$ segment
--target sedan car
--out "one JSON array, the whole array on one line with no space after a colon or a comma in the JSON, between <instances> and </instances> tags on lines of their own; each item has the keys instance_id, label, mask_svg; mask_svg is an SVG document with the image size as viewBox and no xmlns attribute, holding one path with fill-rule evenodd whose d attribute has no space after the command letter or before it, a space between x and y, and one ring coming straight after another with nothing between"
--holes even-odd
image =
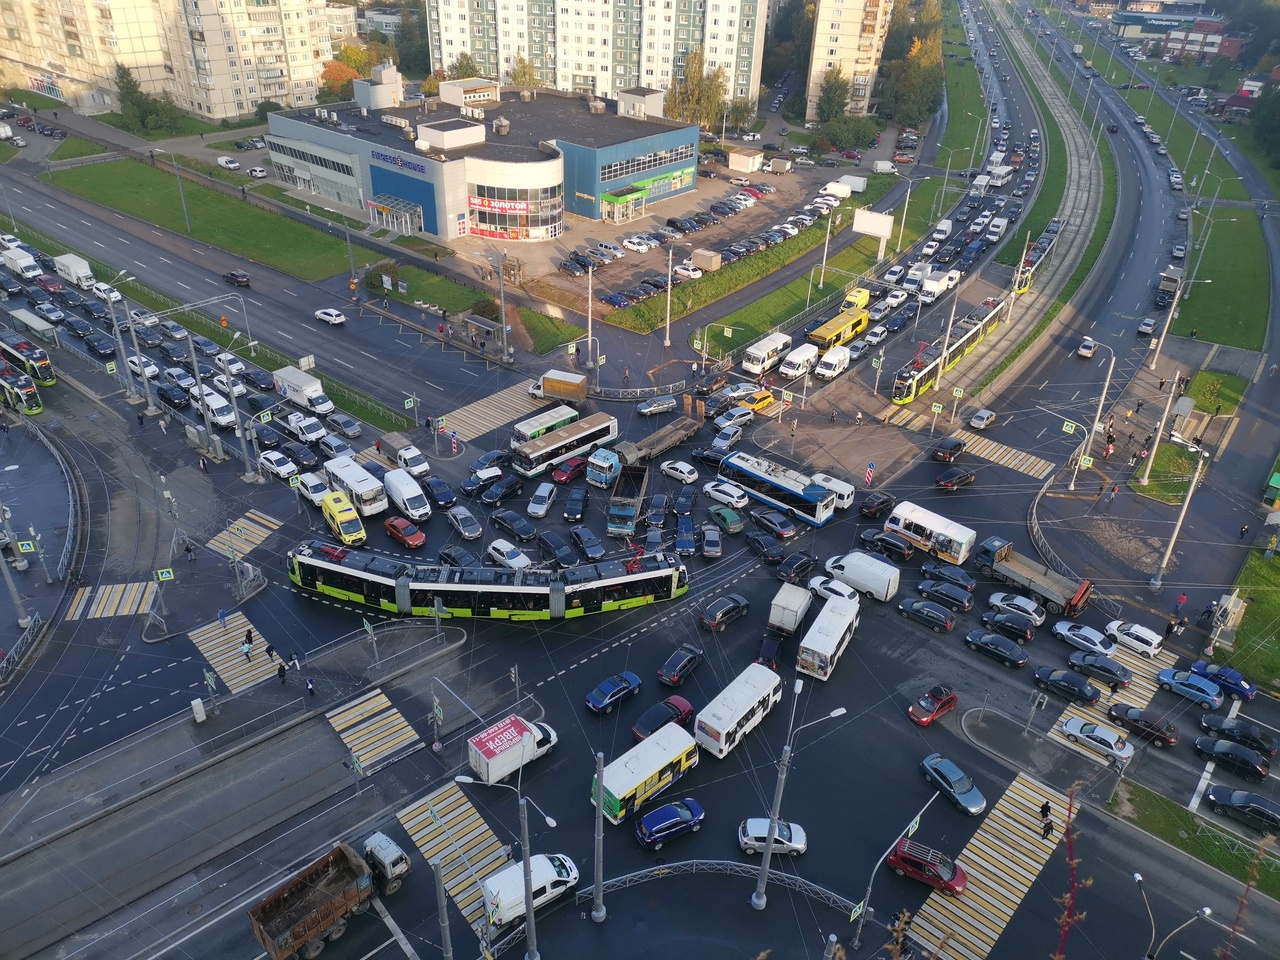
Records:
<instances>
[{"instance_id":1,"label":"sedan car","mask_svg":"<svg viewBox=\"0 0 1280 960\"><path fill-rule=\"evenodd\" d=\"M777 820L772 853L793 855L802 854L807 850L807 835L800 825L781 820ZM770 827L770 818L751 818L740 824L738 835L739 847L747 854L762 853L766 846Z\"/></svg>"},{"instance_id":2,"label":"sedan car","mask_svg":"<svg viewBox=\"0 0 1280 960\"><path fill-rule=\"evenodd\" d=\"M859 505L859 513L863 516L876 519L891 511L896 505L896 498L889 494L878 492L868 493Z\"/></svg>"},{"instance_id":3,"label":"sedan car","mask_svg":"<svg viewBox=\"0 0 1280 960\"><path fill-rule=\"evenodd\" d=\"M1102 633L1091 627L1064 620L1055 623L1052 628L1053 635L1085 652L1094 653L1109 657L1114 655L1116 645Z\"/></svg>"},{"instance_id":4,"label":"sedan car","mask_svg":"<svg viewBox=\"0 0 1280 960\"><path fill-rule=\"evenodd\" d=\"M721 481L711 481L704 485L703 492L712 499L732 507L745 507L748 502L748 497L743 489L731 483Z\"/></svg>"},{"instance_id":5,"label":"sedan car","mask_svg":"<svg viewBox=\"0 0 1280 960\"><path fill-rule=\"evenodd\" d=\"M786 551L781 542L771 535L754 531L747 534L747 543L751 550L767 565L780 565L786 555Z\"/></svg>"},{"instance_id":6,"label":"sedan car","mask_svg":"<svg viewBox=\"0 0 1280 960\"><path fill-rule=\"evenodd\" d=\"M1223 717L1213 714L1203 714L1198 725L1212 737L1230 740L1236 742L1268 757L1276 755L1278 744L1277 738L1263 731L1261 727L1242 717Z\"/></svg>"},{"instance_id":7,"label":"sedan car","mask_svg":"<svg viewBox=\"0 0 1280 960\"><path fill-rule=\"evenodd\" d=\"M989 657L1011 668L1020 668L1028 662L1028 656L1025 650L1016 642L1001 634L982 630L973 630L966 635L965 644L969 649Z\"/></svg>"},{"instance_id":8,"label":"sedan car","mask_svg":"<svg viewBox=\"0 0 1280 960\"><path fill-rule=\"evenodd\" d=\"M1238 821L1264 834L1280 835L1280 802L1258 794L1214 784L1205 793L1205 799L1215 813Z\"/></svg>"},{"instance_id":9,"label":"sedan car","mask_svg":"<svg viewBox=\"0 0 1280 960\"><path fill-rule=\"evenodd\" d=\"M921 568L924 575L931 580L942 581L959 587L966 591L972 591L976 584L974 578L961 568L955 565L935 560L928 560L923 563Z\"/></svg>"},{"instance_id":10,"label":"sedan car","mask_svg":"<svg viewBox=\"0 0 1280 960\"><path fill-rule=\"evenodd\" d=\"M972 469L964 467L950 467L935 478L935 484L938 488L951 491L955 491L964 486L970 485L976 482L976 472Z\"/></svg>"},{"instance_id":11,"label":"sedan car","mask_svg":"<svg viewBox=\"0 0 1280 960\"><path fill-rule=\"evenodd\" d=\"M213 379L213 383L214 387L227 396L233 395L238 398L243 396L247 393L247 389L237 378L229 376L225 374L218 374Z\"/></svg>"},{"instance_id":12,"label":"sedan car","mask_svg":"<svg viewBox=\"0 0 1280 960\"><path fill-rule=\"evenodd\" d=\"M426 536L419 528L406 518L400 517L390 517L384 521L384 530L387 536L409 549L416 549L424 547L426 543Z\"/></svg>"},{"instance_id":13,"label":"sedan car","mask_svg":"<svg viewBox=\"0 0 1280 960\"><path fill-rule=\"evenodd\" d=\"M345 314L340 310L329 308L316 310L313 317L330 325L340 325L345 324L346 320Z\"/></svg>"},{"instance_id":14,"label":"sedan car","mask_svg":"<svg viewBox=\"0 0 1280 960\"><path fill-rule=\"evenodd\" d=\"M1228 666L1217 664L1204 660L1198 660L1191 665L1190 672L1213 682L1229 697L1234 700L1251 700L1257 695L1257 686L1249 681L1237 670Z\"/></svg>"},{"instance_id":15,"label":"sedan car","mask_svg":"<svg viewBox=\"0 0 1280 960\"><path fill-rule=\"evenodd\" d=\"M985 811L987 803L983 795L956 763L944 757L939 753L933 753L924 758L921 764L922 773L927 781L962 812L976 817Z\"/></svg>"},{"instance_id":16,"label":"sedan car","mask_svg":"<svg viewBox=\"0 0 1280 960\"><path fill-rule=\"evenodd\" d=\"M643 815L636 823L635 834L637 840L643 847L658 851L669 841L687 833L698 832L705 818L705 811L693 798L686 799L666 804Z\"/></svg>"},{"instance_id":17,"label":"sedan car","mask_svg":"<svg viewBox=\"0 0 1280 960\"><path fill-rule=\"evenodd\" d=\"M664 475L685 484L695 483L699 477L697 470L685 461L676 461L668 460L660 463L660 472Z\"/></svg>"},{"instance_id":18,"label":"sedan car","mask_svg":"<svg viewBox=\"0 0 1280 960\"><path fill-rule=\"evenodd\" d=\"M641 678L630 671L617 674L603 681L585 697L586 706L592 712L598 714L609 714L626 696L635 696L640 693L642 684Z\"/></svg>"},{"instance_id":19,"label":"sedan car","mask_svg":"<svg viewBox=\"0 0 1280 960\"><path fill-rule=\"evenodd\" d=\"M590 563L603 559L606 552L604 547L598 538L590 528L584 525L575 525L570 532L570 538L577 549Z\"/></svg>"},{"instance_id":20,"label":"sedan car","mask_svg":"<svg viewBox=\"0 0 1280 960\"><path fill-rule=\"evenodd\" d=\"M144 375L149 379L155 379L160 376L160 368L150 358L131 355L126 358L126 367L136 376Z\"/></svg>"},{"instance_id":21,"label":"sedan car","mask_svg":"<svg viewBox=\"0 0 1280 960\"><path fill-rule=\"evenodd\" d=\"M1196 703L1203 709L1215 709L1222 705L1224 698L1222 691L1214 682L1189 671L1170 668L1158 672L1157 681L1161 689L1172 692L1191 700Z\"/></svg>"},{"instance_id":22,"label":"sedan car","mask_svg":"<svg viewBox=\"0 0 1280 960\"><path fill-rule=\"evenodd\" d=\"M756 525L765 531L780 539L788 539L796 535L796 527L789 519L777 510L769 509L757 509L750 512L750 517Z\"/></svg>"},{"instance_id":23,"label":"sedan car","mask_svg":"<svg viewBox=\"0 0 1280 960\"><path fill-rule=\"evenodd\" d=\"M1097 347L1097 343L1090 337L1085 336L1079 345L1076 352L1078 357L1087 358L1091 358L1095 355Z\"/></svg>"},{"instance_id":24,"label":"sedan car","mask_svg":"<svg viewBox=\"0 0 1280 960\"><path fill-rule=\"evenodd\" d=\"M525 517L514 511L506 509L494 511L490 518L491 524L496 528L504 531L515 537L519 542L530 542L536 537L536 528Z\"/></svg>"},{"instance_id":25,"label":"sedan car","mask_svg":"<svg viewBox=\"0 0 1280 960\"><path fill-rule=\"evenodd\" d=\"M1085 678L1067 669L1056 669L1049 667L1043 667L1036 670L1035 679L1037 687L1054 693L1071 703L1096 704L1101 695L1099 690Z\"/></svg>"},{"instance_id":26,"label":"sedan car","mask_svg":"<svg viewBox=\"0 0 1280 960\"><path fill-rule=\"evenodd\" d=\"M853 600L858 598L858 590L840 580L826 576L816 576L809 581L808 586L811 595L828 599L836 598L847 600Z\"/></svg>"},{"instance_id":27,"label":"sedan car","mask_svg":"<svg viewBox=\"0 0 1280 960\"><path fill-rule=\"evenodd\" d=\"M421 484L426 495L433 503L436 508L447 509L457 504L457 496L447 482L438 477L429 477Z\"/></svg>"},{"instance_id":28,"label":"sedan car","mask_svg":"<svg viewBox=\"0 0 1280 960\"><path fill-rule=\"evenodd\" d=\"M963 588L952 583L938 580L926 580L917 585L917 589L920 594L927 599L935 602L955 612L966 612L972 607L973 599L971 594Z\"/></svg>"},{"instance_id":29,"label":"sedan car","mask_svg":"<svg viewBox=\"0 0 1280 960\"><path fill-rule=\"evenodd\" d=\"M981 409L975 413L969 422L970 427L976 430L985 430L994 423L996 419L996 415L993 411L986 409Z\"/></svg>"},{"instance_id":30,"label":"sedan car","mask_svg":"<svg viewBox=\"0 0 1280 960\"><path fill-rule=\"evenodd\" d=\"M1022 615L1032 622L1037 627L1043 624L1045 620L1045 611L1043 607L1024 597L1014 594L1002 592L992 593L988 601L988 605L991 610L996 612L1011 613Z\"/></svg>"},{"instance_id":31,"label":"sedan car","mask_svg":"<svg viewBox=\"0 0 1280 960\"><path fill-rule=\"evenodd\" d=\"M281 479L286 479L298 473L298 467L283 454L273 450L268 450L259 455L259 465L262 470Z\"/></svg>"},{"instance_id":32,"label":"sedan car","mask_svg":"<svg viewBox=\"0 0 1280 960\"><path fill-rule=\"evenodd\" d=\"M576 485L570 489L568 494L564 501L562 515L565 520L572 522L581 521L590 497L589 493L583 485Z\"/></svg>"},{"instance_id":33,"label":"sedan car","mask_svg":"<svg viewBox=\"0 0 1280 960\"><path fill-rule=\"evenodd\" d=\"M684 643L671 653L658 672L659 681L669 686L677 687L683 684L698 665L702 663L705 656L703 649L695 644L689 643Z\"/></svg>"},{"instance_id":34,"label":"sedan car","mask_svg":"<svg viewBox=\"0 0 1280 960\"><path fill-rule=\"evenodd\" d=\"M348 439L358 438L362 433L362 428L359 421L345 413L333 413L326 418L326 422L333 431ZM252 371L246 371L245 377Z\"/></svg>"},{"instance_id":35,"label":"sedan car","mask_svg":"<svg viewBox=\"0 0 1280 960\"><path fill-rule=\"evenodd\" d=\"M1099 753L1110 763L1127 762L1133 758L1134 748L1121 733L1104 725L1089 721L1079 715L1063 718L1060 728L1069 741L1085 746Z\"/></svg>"},{"instance_id":36,"label":"sedan car","mask_svg":"<svg viewBox=\"0 0 1280 960\"><path fill-rule=\"evenodd\" d=\"M1149 742L1158 749L1176 745L1180 739L1177 727L1159 711L1141 708L1125 703L1113 703L1108 710L1108 719L1129 732L1132 736Z\"/></svg>"},{"instance_id":37,"label":"sedan car","mask_svg":"<svg viewBox=\"0 0 1280 960\"><path fill-rule=\"evenodd\" d=\"M949 632L953 629L955 621L951 612L931 601L908 599L901 602L898 606L898 611L903 618L916 620L931 628L936 633Z\"/></svg>"},{"instance_id":38,"label":"sedan car","mask_svg":"<svg viewBox=\"0 0 1280 960\"><path fill-rule=\"evenodd\" d=\"M920 726L928 726L956 707L959 697L948 687L941 685L935 685L908 708L907 715L915 723Z\"/></svg>"},{"instance_id":39,"label":"sedan car","mask_svg":"<svg viewBox=\"0 0 1280 960\"><path fill-rule=\"evenodd\" d=\"M281 449L302 471L311 470L319 467L319 459L316 453L305 444L295 441L287 441L281 445Z\"/></svg>"},{"instance_id":40,"label":"sedan car","mask_svg":"<svg viewBox=\"0 0 1280 960\"><path fill-rule=\"evenodd\" d=\"M1201 737L1196 740L1195 747L1196 754L1202 760L1214 762L1216 769L1229 771L1240 776L1248 782L1256 783L1266 779L1269 775L1270 765L1269 760L1254 750L1233 741L1215 739L1211 737Z\"/></svg>"},{"instance_id":41,"label":"sedan car","mask_svg":"<svg viewBox=\"0 0 1280 960\"><path fill-rule=\"evenodd\" d=\"M741 518L733 509L723 505L716 505L709 508L708 514L713 522L726 534L734 534L742 531L744 526Z\"/></svg>"},{"instance_id":42,"label":"sedan car","mask_svg":"<svg viewBox=\"0 0 1280 960\"><path fill-rule=\"evenodd\" d=\"M1101 681L1114 691L1128 687L1133 678L1132 671L1117 661L1103 654L1083 651L1074 651L1068 659L1068 665L1076 672Z\"/></svg>"},{"instance_id":43,"label":"sedan car","mask_svg":"<svg viewBox=\"0 0 1280 960\"><path fill-rule=\"evenodd\" d=\"M644 711L633 725L632 732L635 741L643 741L667 723L675 722L681 725L686 725L693 715L693 708L689 701L679 695L673 695Z\"/></svg>"},{"instance_id":44,"label":"sedan car","mask_svg":"<svg viewBox=\"0 0 1280 960\"><path fill-rule=\"evenodd\" d=\"M450 525L461 535L464 540L473 540L481 538L484 530L466 506L454 506L447 511L446 517Z\"/></svg>"}]
</instances>

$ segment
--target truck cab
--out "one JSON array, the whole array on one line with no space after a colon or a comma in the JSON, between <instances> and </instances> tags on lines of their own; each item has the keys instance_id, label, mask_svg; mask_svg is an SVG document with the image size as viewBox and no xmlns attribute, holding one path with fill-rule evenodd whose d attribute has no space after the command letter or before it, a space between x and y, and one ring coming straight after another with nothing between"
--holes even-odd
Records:
<instances>
[{"instance_id":1,"label":"truck cab","mask_svg":"<svg viewBox=\"0 0 1280 960\"><path fill-rule=\"evenodd\" d=\"M408 855L390 838L379 831L367 837L364 843L363 854L373 873L382 895L388 896L398 891L402 885L404 876L410 872L412 863Z\"/></svg>"}]
</instances>

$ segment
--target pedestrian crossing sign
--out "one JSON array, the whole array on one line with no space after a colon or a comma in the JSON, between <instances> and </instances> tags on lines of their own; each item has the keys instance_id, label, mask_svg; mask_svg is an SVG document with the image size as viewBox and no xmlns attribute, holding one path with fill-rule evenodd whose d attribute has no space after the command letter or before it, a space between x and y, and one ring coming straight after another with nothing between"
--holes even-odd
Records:
<instances>
[{"instance_id":1,"label":"pedestrian crossing sign","mask_svg":"<svg viewBox=\"0 0 1280 960\"><path fill-rule=\"evenodd\" d=\"M1089 456L1085 456L1081 457L1080 464L1081 468L1086 469L1091 468L1095 459Z\"/></svg>"},{"instance_id":2,"label":"pedestrian crossing sign","mask_svg":"<svg viewBox=\"0 0 1280 960\"><path fill-rule=\"evenodd\" d=\"M489 908L488 917L489 924L492 925L496 922L500 909L500 896L497 896Z\"/></svg>"},{"instance_id":3,"label":"pedestrian crossing sign","mask_svg":"<svg viewBox=\"0 0 1280 960\"><path fill-rule=\"evenodd\" d=\"M158 581L163 582L172 581L174 578L174 572L172 568L164 568L157 570L156 577Z\"/></svg>"},{"instance_id":4,"label":"pedestrian crossing sign","mask_svg":"<svg viewBox=\"0 0 1280 960\"><path fill-rule=\"evenodd\" d=\"M1071 421L1064 421L1063 423L1062 430L1064 433L1071 434L1075 433L1076 424Z\"/></svg>"}]
</instances>

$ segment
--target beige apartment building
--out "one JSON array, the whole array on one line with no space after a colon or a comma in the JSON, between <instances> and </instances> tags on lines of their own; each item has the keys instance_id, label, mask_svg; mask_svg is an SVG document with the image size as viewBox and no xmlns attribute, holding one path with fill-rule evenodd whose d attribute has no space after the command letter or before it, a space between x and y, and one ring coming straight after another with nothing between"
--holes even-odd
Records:
<instances>
[{"instance_id":1,"label":"beige apartment building","mask_svg":"<svg viewBox=\"0 0 1280 960\"><path fill-rule=\"evenodd\" d=\"M806 84L806 121L817 121L816 110L823 78L828 69L839 67L850 84L851 95L848 108L849 114L855 116L871 113L871 96L895 0L817 0L814 21L814 43Z\"/></svg>"}]
</instances>

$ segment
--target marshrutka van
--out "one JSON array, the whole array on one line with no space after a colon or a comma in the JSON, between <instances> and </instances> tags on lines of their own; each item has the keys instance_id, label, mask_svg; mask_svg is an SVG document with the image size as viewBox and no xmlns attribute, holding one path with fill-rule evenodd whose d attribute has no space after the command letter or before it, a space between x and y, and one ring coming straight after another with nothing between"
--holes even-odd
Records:
<instances>
[{"instance_id":1,"label":"marshrutka van","mask_svg":"<svg viewBox=\"0 0 1280 960\"><path fill-rule=\"evenodd\" d=\"M831 348L820 359L814 371L815 377L822 380L831 380L838 376L848 368L851 358L851 354L848 346L840 345Z\"/></svg>"},{"instance_id":2,"label":"marshrutka van","mask_svg":"<svg viewBox=\"0 0 1280 960\"><path fill-rule=\"evenodd\" d=\"M395 469L387 472L384 481L384 487L389 498L405 516L416 522L428 519L432 513L430 505L421 487L411 474L406 469Z\"/></svg>"},{"instance_id":3,"label":"marshrutka van","mask_svg":"<svg viewBox=\"0 0 1280 960\"><path fill-rule=\"evenodd\" d=\"M784 378L792 379L800 377L808 373L819 358L819 349L815 344L806 343L790 351L780 366L779 375Z\"/></svg>"}]
</instances>

